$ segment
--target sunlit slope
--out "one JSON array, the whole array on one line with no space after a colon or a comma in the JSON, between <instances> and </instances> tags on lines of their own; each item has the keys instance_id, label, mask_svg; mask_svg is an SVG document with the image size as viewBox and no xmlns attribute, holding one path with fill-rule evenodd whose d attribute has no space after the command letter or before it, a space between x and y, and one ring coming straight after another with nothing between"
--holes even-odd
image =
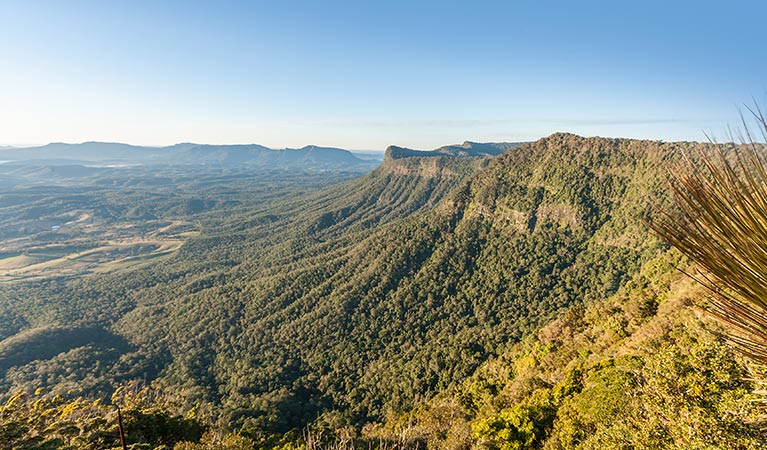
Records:
<instances>
[{"instance_id":1,"label":"sunlit slope","mask_svg":"<svg viewBox=\"0 0 767 450\"><path fill-rule=\"evenodd\" d=\"M404 414L390 415L384 423L366 430L367 438L405 441L406 447L451 448L509 447L555 449L706 448L750 449L763 447L763 431L753 390L757 386L746 362L712 332L716 325L704 319L692 306L705 300L704 288L672 267L685 264L679 253L671 250L645 262L629 281L609 298L574 306L535 333L479 367L472 376Z\"/></svg>"}]
</instances>

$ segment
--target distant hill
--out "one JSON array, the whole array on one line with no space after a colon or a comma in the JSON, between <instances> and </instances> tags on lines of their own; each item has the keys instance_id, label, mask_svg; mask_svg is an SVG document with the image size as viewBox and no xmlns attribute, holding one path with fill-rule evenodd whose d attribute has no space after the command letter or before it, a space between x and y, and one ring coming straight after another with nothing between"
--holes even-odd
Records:
<instances>
[{"instance_id":1,"label":"distant hill","mask_svg":"<svg viewBox=\"0 0 767 450\"><path fill-rule=\"evenodd\" d=\"M159 148L141 147L118 143L92 142L79 143L81 144L52 143L37 147L17 148L0 148L0 159L5 160L23 161L30 160L62 160L91 161L122 160L145 161L155 158L162 154Z\"/></svg>"},{"instance_id":2,"label":"distant hill","mask_svg":"<svg viewBox=\"0 0 767 450\"><path fill-rule=\"evenodd\" d=\"M0 161L7 162L0 170L0 176L30 179L38 175L50 181L51 177L68 179L100 174L99 170L124 167L197 166L227 169L267 169L351 170L366 171L374 169L381 162L381 153L372 152L355 154L347 149L310 145L300 148L273 149L259 144L218 145L182 143L164 147L148 147L106 142L86 142L81 144L52 143L37 147L19 148L0 148ZM444 146L432 151L420 151L391 146L387 149L383 159L393 159L440 156L457 158L492 157L519 146L519 143L481 143L465 142L460 145Z\"/></svg>"},{"instance_id":3,"label":"distant hill","mask_svg":"<svg viewBox=\"0 0 767 450\"><path fill-rule=\"evenodd\" d=\"M234 145L209 145L185 143L164 147L151 147L135 146L121 143L87 142L79 144L53 143L38 147L20 148L0 148L0 160L7 160L17 162L35 162L35 164L63 165L96 163L107 164L168 165L199 165L240 166L270 168L328 168L373 167L376 163L369 160L358 158L348 150L315 146L308 146L298 149L273 149L256 144Z\"/></svg>"},{"instance_id":4,"label":"distant hill","mask_svg":"<svg viewBox=\"0 0 767 450\"><path fill-rule=\"evenodd\" d=\"M258 145L200 145L187 149L177 156L190 163L196 162L203 163L258 165L273 165L280 166L303 165L346 165L350 166L368 164L368 162L357 157L347 150L342 149L313 146L308 146L298 149L272 149Z\"/></svg>"}]
</instances>

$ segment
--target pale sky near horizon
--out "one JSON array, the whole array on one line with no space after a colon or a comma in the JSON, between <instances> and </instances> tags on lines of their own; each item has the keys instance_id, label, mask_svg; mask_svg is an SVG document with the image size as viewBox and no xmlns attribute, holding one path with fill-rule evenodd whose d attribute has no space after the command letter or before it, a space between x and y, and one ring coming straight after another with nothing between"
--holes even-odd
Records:
<instances>
[{"instance_id":1,"label":"pale sky near horizon","mask_svg":"<svg viewBox=\"0 0 767 450\"><path fill-rule=\"evenodd\" d=\"M464 141L529 141L561 130L586 135L674 140L705 140L704 130L724 139L726 126L738 126L738 105L765 100L767 58L762 47L767 2L617 1L317 1L0 1L0 145L31 145L52 142L112 141L143 145L165 145L181 142L216 143L257 143L273 147L300 147L308 144L377 150L391 144L426 149Z\"/></svg>"}]
</instances>

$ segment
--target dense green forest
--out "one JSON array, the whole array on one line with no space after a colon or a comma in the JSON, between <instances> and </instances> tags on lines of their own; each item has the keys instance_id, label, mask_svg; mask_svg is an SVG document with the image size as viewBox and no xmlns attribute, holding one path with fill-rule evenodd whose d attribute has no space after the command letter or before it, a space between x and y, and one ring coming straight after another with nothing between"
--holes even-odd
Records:
<instances>
[{"instance_id":1,"label":"dense green forest","mask_svg":"<svg viewBox=\"0 0 767 450\"><path fill-rule=\"evenodd\" d=\"M9 268L0 287L0 418L0 440L15 448L116 448L114 404L124 407L128 440L141 448L383 447L434 448L759 448L762 438L750 380L760 369L734 355L690 306L702 301L702 292L675 269L688 263L651 233L642 222L657 206L669 206L668 169L688 150L701 144L590 138L557 134L530 144L503 147L500 157L437 153L429 156L394 148L372 173L318 173L249 179L242 174L206 178L142 189L70 186L56 192L35 186L3 195L0 216L9 239L35 235L36 245L18 244L5 258L40 258L37 271ZM56 265L43 254L73 242L87 249L100 248L100 259L75 267ZM124 249L129 238L145 246L166 244L168 249L141 247L120 264L108 258L111 246ZM33 230L31 223L42 214L54 219ZM116 245L115 229L126 233Z\"/></svg>"}]
</instances>

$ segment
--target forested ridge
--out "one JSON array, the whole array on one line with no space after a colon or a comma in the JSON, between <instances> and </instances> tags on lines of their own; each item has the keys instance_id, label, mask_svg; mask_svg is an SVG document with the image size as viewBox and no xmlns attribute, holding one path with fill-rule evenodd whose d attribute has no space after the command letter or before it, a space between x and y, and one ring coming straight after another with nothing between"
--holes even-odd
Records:
<instances>
[{"instance_id":1,"label":"forested ridge","mask_svg":"<svg viewBox=\"0 0 767 450\"><path fill-rule=\"evenodd\" d=\"M688 286L683 297L671 286L686 286L672 267L686 264L647 230L640 220L667 202L667 171L683 151L700 144L593 138L558 133L536 142L508 149L498 157L390 154L374 172L352 181L276 202L207 210L198 221L202 231L188 239L171 257L129 271L16 282L0 287L0 384L9 402L6 417L27 417L19 390L55 398L48 408L62 408L72 396L108 400L115 389L138 380L172 400L172 406L150 404L132 405L137 414L153 414L191 433L185 438L167 438L164 445L199 441L206 427L226 433L243 448L308 441L294 430L322 429L329 440L355 435L361 444L388 442L408 446L514 448L633 448L673 446L736 448L758 445L757 430L742 423L749 416L745 361L733 360L728 348L707 332L688 307L701 294ZM666 418L689 409L690 423L675 429ZM685 430L705 425L711 435L685 435ZM198 448L215 448L210 432ZM701 392L675 397L674 392Z\"/></svg>"}]
</instances>

